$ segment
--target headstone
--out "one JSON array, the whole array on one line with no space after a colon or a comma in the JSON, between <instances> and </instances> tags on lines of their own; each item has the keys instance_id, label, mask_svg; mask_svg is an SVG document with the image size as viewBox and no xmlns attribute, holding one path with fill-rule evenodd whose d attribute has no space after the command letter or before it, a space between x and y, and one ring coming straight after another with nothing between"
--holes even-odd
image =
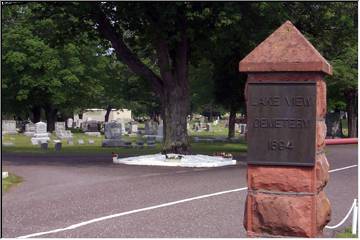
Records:
<instances>
[{"instance_id":1,"label":"headstone","mask_svg":"<svg viewBox=\"0 0 360 240\"><path fill-rule=\"evenodd\" d=\"M207 132L212 131L211 124L207 123L206 126L206 131L209 131Z\"/></svg>"},{"instance_id":2,"label":"headstone","mask_svg":"<svg viewBox=\"0 0 360 240\"><path fill-rule=\"evenodd\" d=\"M145 124L145 135L155 135L157 131L157 123L151 120L150 121L146 121Z\"/></svg>"},{"instance_id":3,"label":"headstone","mask_svg":"<svg viewBox=\"0 0 360 240\"><path fill-rule=\"evenodd\" d=\"M62 145L62 143L60 142L56 142L55 145L55 151L57 152L61 151Z\"/></svg>"},{"instance_id":4,"label":"headstone","mask_svg":"<svg viewBox=\"0 0 360 240\"><path fill-rule=\"evenodd\" d=\"M98 122L94 120L90 120L85 123L83 127L85 128L85 134L91 136L95 136L100 137L99 127Z\"/></svg>"},{"instance_id":5,"label":"headstone","mask_svg":"<svg viewBox=\"0 0 360 240\"><path fill-rule=\"evenodd\" d=\"M143 148L144 146L144 142L142 140L138 140L136 143L136 147L138 147Z\"/></svg>"},{"instance_id":6,"label":"headstone","mask_svg":"<svg viewBox=\"0 0 360 240\"><path fill-rule=\"evenodd\" d=\"M128 148L132 146L132 142L130 141L126 141L126 139L123 143L124 145L122 146L128 147Z\"/></svg>"},{"instance_id":7,"label":"headstone","mask_svg":"<svg viewBox=\"0 0 360 240\"><path fill-rule=\"evenodd\" d=\"M121 124L121 134L125 134L126 132L125 126L125 122L120 122Z\"/></svg>"},{"instance_id":8,"label":"headstone","mask_svg":"<svg viewBox=\"0 0 360 240\"><path fill-rule=\"evenodd\" d=\"M163 121L161 121L158 127L156 138L156 140L161 142L162 140L163 142L163 134L164 130Z\"/></svg>"},{"instance_id":9,"label":"headstone","mask_svg":"<svg viewBox=\"0 0 360 240\"><path fill-rule=\"evenodd\" d=\"M129 133L132 134L133 133L137 133L138 131L138 127L137 123L130 123L129 129Z\"/></svg>"},{"instance_id":10,"label":"headstone","mask_svg":"<svg viewBox=\"0 0 360 240\"><path fill-rule=\"evenodd\" d=\"M67 121L67 127L69 128L73 128L73 126L74 122L72 118L68 118Z\"/></svg>"},{"instance_id":11,"label":"headstone","mask_svg":"<svg viewBox=\"0 0 360 240\"><path fill-rule=\"evenodd\" d=\"M146 145L149 147L155 147L156 145L155 146L156 142L156 138L152 136L148 136L150 137L147 137L146 141Z\"/></svg>"},{"instance_id":12,"label":"headstone","mask_svg":"<svg viewBox=\"0 0 360 240\"><path fill-rule=\"evenodd\" d=\"M77 119L75 122L75 127L78 128L82 128L82 123L83 123L82 119Z\"/></svg>"},{"instance_id":13,"label":"headstone","mask_svg":"<svg viewBox=\"0 0 360 240\"><path fill-rule=\"evenodd\" d=\"M89 139L88 142L90 144L94 144L96 142L92 139Z\"/></svg>"},{"instance_id":14,"label":"headstone","mask_svg":"<svg viewBox=\"0 0 360 240\"><path fill-rule=\"evenodd\" d=\"M78 143L79 145L83 145L84 144L84 140L82 139L78 139Z\"/></svg>"},{"instance_id":15,"label":"headstone","mask_svg":"<svg viewBox=\"0 0 360 240\"><path fill-rule=\"evenodd\" d=\"M288 236L295 237L319 237L330 219L331 210L329 201L323 190L328 181L328 171L329 167L324 151L326 128L324 119L326 111L326 85L324 79L325 74L332 74L332 69L330 65L299 31L295 27L291 22L287 21L242 60L239 66L240 71L248 73L246 86L247 106L247 137L248 151L247 156L248 164L247 171L248 189L245 210L244 225L249 237L265 236L272 237Z\"/></svg>"},{"instance_id":16,"label":"headstone","mask_svg":"<svg viewBox=\"0 0 360 240\"><path fill-rule=\"evenodd\" d=\"M47 124L43 122L39 122L35 124L35 132L32 138L31 139L32 144L35 145L42 143L47 142L50 140L49 133L47 133Z\"/></svg>"},{"instance_id":17,"label":"headstone","mask_svg":"<svg viewBox=\"0 0 360 240\"><path fill-rule=\"evenodd\" d=\"M25 130L24 135L27 136L32 137L35 133L35 124L33 123L27 123L25 126Z\"/></svg>"},{"instance_id":18,"label":"headstone","mask_svg":"<svg viewBox=\"0 0 360 240\"><path fill-rule=\"evenodd\" d=\"M16 121L14 120L2 120L2 133L3 135L8 134L17 134L16 125Z\"/></svg>"},{"instance_id":19,"label":"headstone","mask_svg":"<svg viewBox=\"0 0 360 240\"><path fill-rule=\"evenodd\" d=\"M246 130L246 124L239 124L240 132L240 134L245 134Z\"/></svg>"},{"instance_id":20,"label":"headstone","mask_svg":"<svg viewBox=\"0 0 360 240\"><path fill-rule=\"evenodd\" d=\"M48 143L46 142L41 142L41 145L40 143L41 150L47 150L48 148Z\"/></svg>"},{"instance_id":21,"label":"headstone","mask_svg":"<svg viewBox=\"0 0 360 240\"><path fill-rule=\"evenodd\" d=\"M65 123L66 122L55 122L55 133L58 138L63 139L72 139L73 136L70 130L66 130Z\"/></svg>"},{"instance_id":22,"label":"headstone","mask_svg":"<svg viewBox=\"0 0 360 240\"><path fill-rule=\"evenodd\" d=\"M123 145L123 141L121 140L122 132L122 123L114 122L107 122L106 124L105 122L104 128L105 138L102 143L102 147L116 147L121 146Z\"/></svg>"},{"instance_id":23,"label":"headstone","mask_svg":"<svg viewBox=\"0 0 360 240\"><path fill-rule=\"evenodd\" d=\"M55 122L55 129L56 133L58 131L65 131L66 129L65 122Z\"/></svg>"}]
</instances>

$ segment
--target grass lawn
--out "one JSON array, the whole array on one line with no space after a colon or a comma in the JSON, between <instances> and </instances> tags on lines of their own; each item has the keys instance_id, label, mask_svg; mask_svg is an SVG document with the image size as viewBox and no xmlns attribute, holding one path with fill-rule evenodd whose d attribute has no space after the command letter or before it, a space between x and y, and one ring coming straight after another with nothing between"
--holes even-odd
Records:
<instances>
[{"instance_id":1,"label":"grass lawn","mask_svg":"<svg viewBox=\"0 0 360 240\"><path fill-rule=\"evenodd\" d=\"M3 192L7 192L10 188L11 187L16 185L22 182L23 181L22 178L13 174L9 173L9 176L7 178L3 179L2 180L2 190Z\"/></svg>"},{"instance_id":2,"label":"grass lawn","mask_svg":"<svg viewBox=\"0 0 360 240\"><path fill-rule=\"evenodd\" d=\"M227 137L228 133L228 129L223 126L219 124L215 126L213 125L211 126L212 128L210 132L204 131L199 132L191 131L193 130L188 131L189 136L193 136L210 137ZM191 122L190 125L192 126Z\"/></svg>"},{"instance_id":3,"label":"grass lawn","mask_svg":"<svg viewBox=\"0 0 360 240\"><path fill-rule=\"evenodd\" d=\"M348 135L348 123L347 119L341 119L342 127L342 131L343 135L347 137Z\"/></svg>"},{"instance_id":4,"label":"grass lawn","mask_svg":"<svg viewBox=\"0 0 360 240\"><path fill-rule=\"evenodd\" d=\"M353 235L351 229L351 227L347 227L349 228L346 228L344 232L336 234L336 237L339 238L357 238L357 235Z\"/></svg>"},{"instance_id":5,"label":"grass lawn","mask_svg":"<svg viewBox=\"0 0 360 240\"><path fill-rule=\"evenodd\" d=\"M51 140L48 147L49 149L46 151L40 149L40 146L31 144L30 138L21 134L13 135L7 135L3 136L3 142L13 142L15 146L3 146L1 150L5 153L23 153L46 154L79 154L90 153L94 154L99 153L108 153L109 155L113 152L123 155L137 155L152 154L161 152L161 143L156 144L156 147L151 148L147 147L141 148L128 148L120 147L106 148L100 147L105 136L95 137L90 137L82 133L73 133L73 145L69 145L66 141L62 141L62 150L59 152L55 152L54 148L54 144L52 140L57 139L53 133L51 136ZM210 143L200 142L200 143L191 143L191 149L194 154L206 154L211 155L215 152L224 152L231 153L234 155L247 151L247 147L244 142L236 143L219 142L215 143ZM226 136L223 130L219 129L216 132L215 128L213 132L204 132L196 133L190 132L189 135L192 136L212 137L217 136ZM139 137L135 137L123 136L123 139L135 142ZM84 139L84 145L78 145L78 139ZM95 144L88 144L89 139L95 140Z\"/></svg>"}]
</instances>

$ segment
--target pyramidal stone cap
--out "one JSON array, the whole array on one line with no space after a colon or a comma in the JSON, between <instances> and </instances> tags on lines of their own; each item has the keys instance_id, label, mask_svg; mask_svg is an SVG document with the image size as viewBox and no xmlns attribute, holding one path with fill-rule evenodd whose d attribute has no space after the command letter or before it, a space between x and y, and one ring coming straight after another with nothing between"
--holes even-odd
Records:
<instances>
[{"instance_id":1,"label":"pyramidal stone cap","mask_svg":"<svg viewBox=\"0 0 360 240\"><path fill-rule=\"evenodd\" d=\"M322 72L326 74L332 75L332 67L315 48L300 32L290 21L287 21L282 25L260 44L242 60L239 62L239 71L242 72Z\"/></svg>"}]
</instances>

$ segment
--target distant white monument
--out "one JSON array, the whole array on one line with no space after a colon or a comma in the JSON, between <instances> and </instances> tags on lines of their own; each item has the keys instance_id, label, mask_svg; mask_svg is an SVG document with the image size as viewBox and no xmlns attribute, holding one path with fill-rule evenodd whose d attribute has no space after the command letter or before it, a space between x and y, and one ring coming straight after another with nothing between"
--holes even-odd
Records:
<instances>
[{"instance_id":1,"label":"distant white monument","mask_svg":"<svg viewBox=\"0 0 360 240\"><path fill-rule=\"evenodd\" d=\"M82 116L82 120L84 121L88 121L93 120L100 122L105 122L106 109L97 109L93 108L95 109L86 109ZM132 117L131 112L131 110L126 109L122 109L116 110L118 109L112 109L109 115L109 117L108 121L131 121ZM76 119L79 117L74 115L74 119Z\"/></svg>"},{"instance_id":2,"label":"distant white monument","mask_svg":"<svg viewBox=\"0 0 360 240\"><path fill-rule=\"evenodd\" d=\"M163 135L164 129L163 122L164 121L160 120L160 123L157 130L156 140L158 141L162 141L163 139Z\"/></svg>"},{"instance_id":3,"label":"distant white monument","mask_svg":"<svg viewBox=\"0 0 360 240\"><path fill-rule=\"evenodd\" d=\"M32 144L35 145L50 141L49 133L47 133L47 124L43 122L39 122L35 124L35 133L31 139Z\"/></svg>"},{"instance_id":4,"label":"distant white monument","mask_svg":"<svg viewBox=\"0 0 360 240\"><path fill-rule=\"evenodd\" d=\"M70 130L66 130L65 126L65 122L55 122L55 133L58 138L63 139L72 139L73 136Z\"/></svg>"},{"instance_id":5,"label":"distant white monument","mask_svg":"<svg viewBox=\"0 0 360 240\"><path fill-rule=\"evenodd\" d=\"M2 123L2 133L3 135L8 134L17 134L16 125L16 121L14 120L3 120Z\"/></svg>"},{"instance_id":6,"label":"distant white monument","mask_svg":"<svg viewBox=\"0 0 360 240\"><path fill-rule=\"evenodd\" d=\"M32 137L35 133L36 128L35 124L30 122L31 123L27 123L25 126L25 130L24 135L30 137Z\"/></svg>"}]
</instances>

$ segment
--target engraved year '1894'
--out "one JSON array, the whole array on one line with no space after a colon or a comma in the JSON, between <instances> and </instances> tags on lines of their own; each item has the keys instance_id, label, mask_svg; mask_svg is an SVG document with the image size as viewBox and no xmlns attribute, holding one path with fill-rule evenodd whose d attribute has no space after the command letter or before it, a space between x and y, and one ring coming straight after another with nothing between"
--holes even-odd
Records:
<instances>
[{"instance_id":1,"label":"engraved year '1894'","mask_svg":"<svg viewBox=\"0 0 360 240\"><path fill-rule=\"evenodd\" d=\"M315 137L316 115L316 86L314 82L309 83L249 83L247 95L248 129L247 135L248 149L248 164L275 165L289 165L310 166L314 165L315 159Z\"/></svg>"}]
</instances>

